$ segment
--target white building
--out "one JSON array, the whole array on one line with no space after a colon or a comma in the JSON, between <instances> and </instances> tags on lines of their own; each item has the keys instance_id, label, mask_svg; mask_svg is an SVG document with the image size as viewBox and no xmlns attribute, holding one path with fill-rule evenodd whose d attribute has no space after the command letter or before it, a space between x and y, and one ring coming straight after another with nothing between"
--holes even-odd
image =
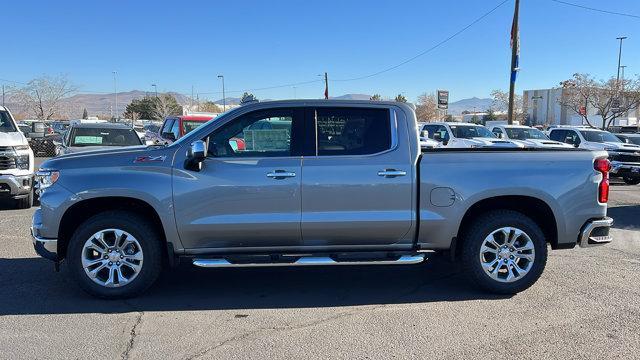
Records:
<instances>
[{"instance_id":1,"label":"white building","mask_svg":"<svg viewBox=\"0 0 640 360\"><path fill-rule=\"evenodd\" d=\"M553 89L527 90L523 91L523 106L525 110L525 117L527 124L532 125L588 125L583 123L583 118L572 110L560 104L561 100L567 95L564 89L559 88ZM639 108L629 112L622 117L616 119L614 125L636 125L638 121ZM597 127L602 127L602 117L597 113L597 109L587 105L587 116L591 124Z\"/></svg>"}]
</instances>

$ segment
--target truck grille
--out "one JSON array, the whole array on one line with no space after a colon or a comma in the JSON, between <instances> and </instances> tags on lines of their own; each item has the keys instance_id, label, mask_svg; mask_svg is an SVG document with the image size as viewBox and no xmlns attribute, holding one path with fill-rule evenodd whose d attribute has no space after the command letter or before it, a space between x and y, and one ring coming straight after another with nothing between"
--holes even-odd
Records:
<instances>
[{"instance_id":1,"label":"truck grille","mask_svg":"<svg viewBox=\"0 0 640 360\"><path fill-rule=\"evenodd\" d=\"M14 169L16 166L15 158L12 156L4 156L0 155L0 170Z\"/></svg>"},{"instance_id":2,"label":"truck grille","mask_svg":"<svg viewBox=\"0 0 640 360\"><path fill-rule=\"evenodd\" d=\"M616 153L610 153L609 159L612 161L617 161L627 163L640 163L640 155L636 155L632 153L614 152Z\"/></svg>"}]
</instances>

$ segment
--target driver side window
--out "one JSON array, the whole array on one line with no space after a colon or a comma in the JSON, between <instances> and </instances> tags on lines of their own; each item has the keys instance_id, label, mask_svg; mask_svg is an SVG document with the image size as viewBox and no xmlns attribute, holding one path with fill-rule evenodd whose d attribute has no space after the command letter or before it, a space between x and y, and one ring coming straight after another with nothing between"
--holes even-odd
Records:
<instances>
[{"instance_id":1,"label":"driver side window","mask_svg":"<svg viewBox=\"0 0 640 360\"><path fill-rule=\"evenodd\" d=\"M294 109L274 109L254 112L240 116L208 136L208 156L213 157L283 157L292 156L292 135L294 119Z\"/></svg>"}]
</instances>

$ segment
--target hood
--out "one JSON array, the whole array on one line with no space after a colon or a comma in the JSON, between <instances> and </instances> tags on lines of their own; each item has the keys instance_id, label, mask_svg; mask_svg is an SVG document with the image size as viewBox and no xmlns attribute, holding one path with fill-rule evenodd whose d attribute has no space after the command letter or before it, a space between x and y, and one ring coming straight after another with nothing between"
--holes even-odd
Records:
<instances>
[{"instance_id":1,"label":"hood","mask_svg":"<svg viewBox=\"0 0 640 360\"><path fill-rule=\"evenodd\" d=\"M147 164L153 164L162 166L162 164L170 164L172 160L172 155L176 149L158 146L136 146L132 147L121 147L105 149L97 149L65 154L49 159L40 166L42 168L63 170L69 168L99 168L117 166L133 166Z\"/></svg>"},{"instance_id":2,"label":"hood","mask_svg":"<svg viewBox=\"0 0 640 360\"><path fill-rule=\"evenodd\" d=\"M0 147L12 146L29 145L26 139L22 133L18 131L19 132L0 132Z\"/></svg>"},{"instance_id":3,"label":"hood","mask_svg":"<svg viewBox=\"0 0 640 360\"><path fill-rule=\"evenodd\" d=\"M476 137L469 139L464 139L468 145L474 145L484 147L499 147L520 148L524 146L508 140L499 139L495 138L486 138Z\"/></svg>"},{"instance_id":4,"label":"hood","mask_svg":"<svg viewBox=\"0 0 640 360\"><path fill-rule=\"evenodd\" d=\"M585 142L585 147L591 150L640 150L640 145L623 143L621 142L605 142L601 143L593 142Z\"/></svg>"},{"instance_id":5,"label":"hood","mask_svg":"<svg viewBox=\"0 0 640 360\"><path fill-rule=\"evenodd\" d=\"M573 148L572 145L556 141L545 139L527 139L523 140L510 140L517 143L524 145L526 147L531 147L554 148Z\"/></svg>"}]
</instances>

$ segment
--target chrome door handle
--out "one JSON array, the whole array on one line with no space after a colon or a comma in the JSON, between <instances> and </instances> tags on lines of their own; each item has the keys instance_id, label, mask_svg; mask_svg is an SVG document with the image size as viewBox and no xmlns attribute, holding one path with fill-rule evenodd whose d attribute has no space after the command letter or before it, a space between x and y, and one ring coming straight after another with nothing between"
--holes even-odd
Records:
<instances>
[{"instance_id":1,"label":"chrome door handle","mask_svg":"<svg viewBox=\"0 0 640 360\"><path fill-rule=\"evenodd\" d=\"M378 176L385 177L391 177L406 176L406 171L391 169L386 169L383 171L378 171Z\"/></svg>"},{"instance_id":2,"label":"chrome door handle","mask_svg":"<svg viewBox=\"0 0 640 360\"><path fill-rule=\"evenodd\" d=\"M267 177L274 179L281 179L295 177L297 173L281 170L275 170L275 171L267 173Z\"/></svg>"}]
</instances>

